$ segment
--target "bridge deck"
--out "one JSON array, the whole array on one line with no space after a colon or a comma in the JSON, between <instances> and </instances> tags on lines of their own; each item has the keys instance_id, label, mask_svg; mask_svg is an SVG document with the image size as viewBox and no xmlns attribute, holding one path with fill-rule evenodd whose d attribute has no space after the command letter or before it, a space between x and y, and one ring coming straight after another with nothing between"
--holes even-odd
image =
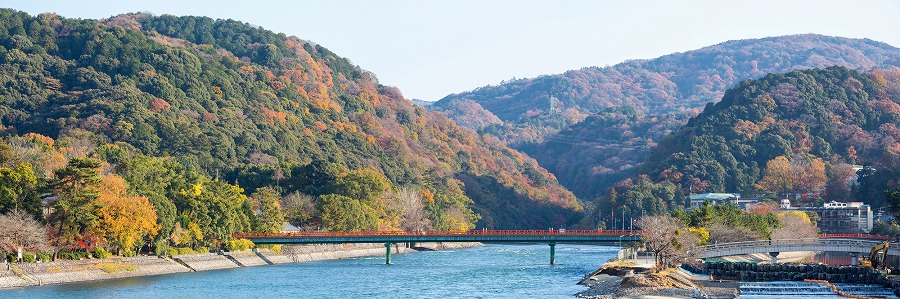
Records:
<instances>
[{"instance_id":1,"label":"bridge deck","mask_svg":"<svg viewBox=\"0 0 900 299\"><path fill-rule=\"evenodd\" d=\"M740 242L719 244L704 246L699 248L698 257L703 258L708 258L756 253L781 252L806 251L813 251L836 252L864 254L869 253L872 247L883 242L882 240L847 238L832 238L828 239L804 239L782 240L771 240ZM897 251L889 251L888 255L900 255Z\"/></svg>"},{"instance_id":2,"label":"bridge deck","mask_svg":"<svg viewBox=\"0 0 900 299\"><path fill-rule=\"evenodd\" d=\"M474 230L472 231L393 231L371 232L293 232L271 233L242 233L234 234L234 238L246 238L257 244L312 244L335 243L394 243L417 242L539 242L543 243L556 242L579 243L610 243L640 241L640 231L632 230L508 230Z\"/></svg>"}]
</instances>

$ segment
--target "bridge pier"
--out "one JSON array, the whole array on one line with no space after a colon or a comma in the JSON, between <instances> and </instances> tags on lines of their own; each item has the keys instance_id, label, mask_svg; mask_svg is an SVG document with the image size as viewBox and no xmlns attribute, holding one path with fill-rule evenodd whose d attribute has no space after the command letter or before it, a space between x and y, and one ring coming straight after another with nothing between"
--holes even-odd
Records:
<instances>
[{"instance_id":1,"label":"bridge pier","mask_svg":"<svg viewBox=\"0 0 900 299\"><path fill-rule=\"evenodd\" d=\"M769 254L772 258L772 263L773 265L777 264L777 256L778 256L780 252L769 252Z\"/></svg>"},{"instance_id":2,"label":"bridge pier","mask_svg":"<svg viewBox=\"0 0 900 299\"><path fill-rule=\"evenodd\" d=\"M850 252L851 260L851 265L856 265L858 264L858 260L857 253Z\"/></svg>"},{"instance_id":3,"label":"bridge pier","mask_svg":"<svg viewBox=\"0 0 900 299\"><path fill-rule=\"evenodd\" d=\"M549 242L550 250L550 263L551 265L555 265L555 247L556 243L554 242Z\"/></svg>"},{"instance_id":4,"label":"bridge pier","mask_svg":"<svg viewBox=\"0 0 900 299\"><path fill-rule=\"evenodd\" d=\"M386 265L390 265L391 263L391 251L392 243L388 243L390 242L386 243L385 242L386 252Z\"/></svg>"}]
</instances>

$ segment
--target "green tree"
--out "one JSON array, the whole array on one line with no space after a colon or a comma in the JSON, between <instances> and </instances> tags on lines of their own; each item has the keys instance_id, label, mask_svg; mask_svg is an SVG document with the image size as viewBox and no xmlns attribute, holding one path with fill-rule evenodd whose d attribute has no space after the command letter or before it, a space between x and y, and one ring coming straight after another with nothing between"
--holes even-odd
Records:
<instances>
[{"instance_id":1,"label":"green tree","mask_svg":"<svg viewBox=\"0 0 900 299\"><path fill-rule=\"evenodd\" d=\"M370 204L383 195L391 188L391 183L385 176L376 170L371 168L365 168L351 171L345 175L338 178L329 188L330 193L337 194L356 199L364 203Z\"/></svg>"},{"instance_id":2,"label":"green tree","mask_svg":"<svg viewBox=\"0 0 900 299\"><path fill-rule=\"evenodd\" d=\"M373 230L378 227L378 221L376 213L372 208L358 200L346 196L334 194L330 194L321 196L322 202L322 220L324 226L334 231L360 231Z\"/></svg>"},{"instance_id":3,"label":"green tree","mask_svg":"<svg viewBox=\"0 0 900 299\"><path fill-rule=\"evenodd\" d=\"M96 201L100 194L100 187L103 179L99 176L100 161L92 158L73 158L68 163L66 167L55 172L57 181L52 185L57 198L52 207L53 211L49 218L54 230L56 251L54 255L58 254L60 248L67 247L73 247L77 242L88 236L84 235L93 229L98 223L98 211L100 207Z\"/></svg>"},{"instance_id":4,"label":"green tree","mask_svg":"<svg viewBox=\"0 0 900 299\"><path fill-rule=\"evenodd\" d=\"M256 190L250 197L253 201L253 205L257 214L257 220L255 224L254 231L265 232L274 232L281 231L285 218L282 212L279 202L280 196L274 188L270 187L264 187Z\"/></svg>"},{"instance_id":5,"label":"green tree","mask_svg":"<svg viewBox=\"0 0 900 299\"><path fill-rule=\"evenodd\" d=\"M43 218L41 207L41 201L38 195L38 180L30 163L24 163L17 166L13 169L5 167L0 167L0 214L15 210L24 210L38 219Z\"/></svg>"},{"instance_id":6,"label":"green tree","mask_svg":"<svg viewBox=\"0 0 900 299\"><path fill-rule=\"evenodd\" d=\"M250 203L240 187L204 177L199 177L186 188L181 189L175 199L175 204L183 218L182 227L189 228L191 222L196 223L207 239L208 244L220 245L226 241L231 240L231 235L236 232L247 232L252 230L252 224L255 220L255 216L252 211Z\"/></svg>"}]
</instances>

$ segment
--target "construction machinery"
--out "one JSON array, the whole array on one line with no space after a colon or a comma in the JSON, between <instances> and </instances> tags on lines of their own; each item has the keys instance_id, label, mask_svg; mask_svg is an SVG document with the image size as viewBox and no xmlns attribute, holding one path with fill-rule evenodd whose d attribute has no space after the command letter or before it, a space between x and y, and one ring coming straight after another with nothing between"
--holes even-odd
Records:
<instances>
[{"instance_id":1,"label":"construction machinery","mask_svg":"<svg viewBox=\"0 0 900 299\"><path fill-rule=\"evenodd\" d=\"M886 267L885 264L885 260L887 256L887 252L889 248L889 242L885 241L884 243L873 246L870 251L870 255L868 258L864 258L860 260L860 264L867 267L871 267L877 269L875 270L884 271Z\"/></svg>"}]
</instances>

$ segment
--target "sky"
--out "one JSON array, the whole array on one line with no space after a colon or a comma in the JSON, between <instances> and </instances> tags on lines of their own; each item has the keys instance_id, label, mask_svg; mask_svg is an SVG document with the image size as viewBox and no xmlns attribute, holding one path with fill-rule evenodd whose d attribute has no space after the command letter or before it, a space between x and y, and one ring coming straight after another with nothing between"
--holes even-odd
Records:
<instances>
[{"instance_id":1,"label":"sky","mask_svg":"<svg viewBox=\"0 0 900 299\"><path fill-rule=\"evenodd\" d=\"M0 0L0 6L34 14L53 12L68 18L100 19L128 12L150 12L157 15L165 14L206 16L218 19L234 19L315 42L377 75L381 84L396 86L409 98L433 101L452 93L457 93L515 78L528 78L592 66L608 66L632 59L649 59L676 52L683 52L731 40L806 33L870 39L900 47L900 0L817 0L811 1L765 0L759 1L699 0L685 1L663 0L584 1L572 0L543 1L523 0L510 1L468 0L438 1L414 0L387 1L301 0L292 1L170 0L119 0L91 1Z\"/></svg>"}]
</instances>

